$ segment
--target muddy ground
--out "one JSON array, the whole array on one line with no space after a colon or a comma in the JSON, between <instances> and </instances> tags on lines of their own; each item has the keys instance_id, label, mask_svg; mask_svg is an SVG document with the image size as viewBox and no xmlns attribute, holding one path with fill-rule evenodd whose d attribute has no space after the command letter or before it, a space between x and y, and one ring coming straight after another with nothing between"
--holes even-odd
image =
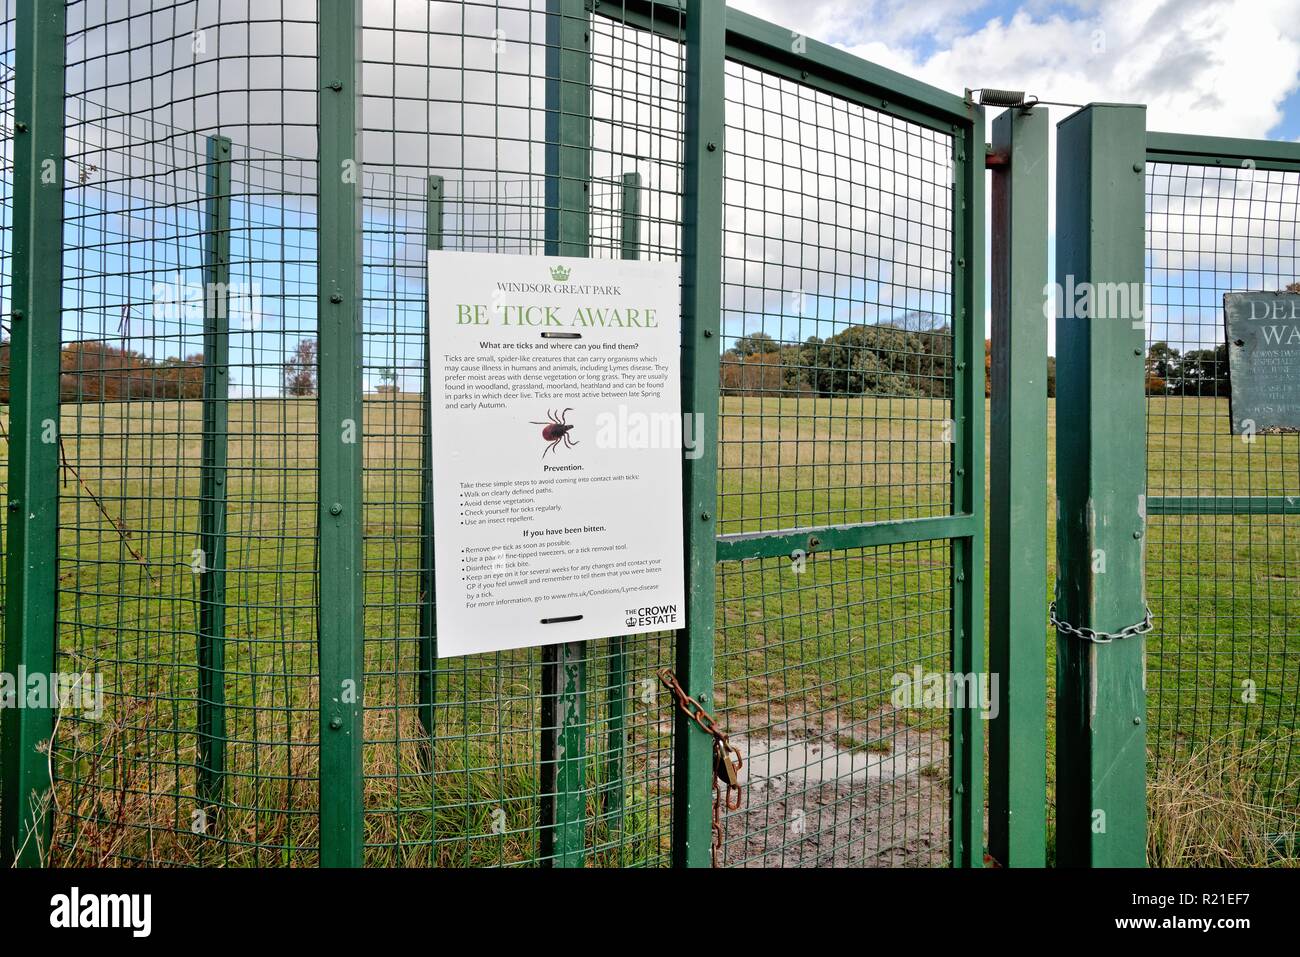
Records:
<instances>
[{"instance_id":1,"label":"muddy ground","mask_svg":"<svg viewBox=\"0 0 1300 957\"><path fill-rule=\"evenodd\" d=\"M745 755L743 807L724 816L724 843L718 865L764 867L941 866L948 861L948 794L946 733L911 728L883 730L878 719L835 724L831 735L799 722L782 722L772 729L733 730L732 739Z\"/></svg>"}]
</instances>

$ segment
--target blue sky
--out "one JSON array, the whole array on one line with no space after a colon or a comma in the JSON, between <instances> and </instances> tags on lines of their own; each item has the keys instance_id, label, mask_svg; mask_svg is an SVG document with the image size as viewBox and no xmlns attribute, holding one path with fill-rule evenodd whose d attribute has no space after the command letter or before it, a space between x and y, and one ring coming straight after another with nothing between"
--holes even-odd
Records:
<instances>
[{"instance_id":1,"label":"blue sky","mask_svg":"<svg viewBox=\"0 0 1300 957\"><path fill-rule=\"evenodd\" d=\"M1284 118L1269 134L1274 138L1293 140L1300 140L1300 92L1292 92L1283 102Z\"/></svg>"}]
</instances>

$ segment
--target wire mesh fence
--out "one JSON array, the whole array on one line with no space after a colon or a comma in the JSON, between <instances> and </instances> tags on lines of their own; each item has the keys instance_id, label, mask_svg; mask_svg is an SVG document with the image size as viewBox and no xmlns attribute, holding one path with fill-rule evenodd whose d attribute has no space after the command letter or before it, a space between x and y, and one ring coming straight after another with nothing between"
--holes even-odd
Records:
<instances>
[{"instance_id":1,"label":"wire mesh fence","mask_svg":"<svg viewBox=\"0 0 1300 957\"><path fill-rule=\"evenodd\" d=\"M8 406L11 378L12 352L9 319L12 313L12 252L14 160L13 146L14 108L14 0L6 0L0 7L0 133L0 318L0 375L0 425L4 426L0 438L0 634L5 634L9 543L7 515L9 502L9 432L11 425ZM4 709L0 709L0 730L5 722Z\"/></svg>"},{"instance_id":2,"label":"wire mesh fence","mask_svg":"<svg viewBox=\"0 0 1300 957\"><path fill-rule=\"evenodd\" d=\"M1150 297L1146 370L1149 520L1147 587L1157 626L1147 641L1153 775L1191 780L1215 797L1245 793L1252 804L1292 813L1300 800L1300 752L1296 746L1300 673L1296 667L1300 534L1294 502L1300 491L1300 449L1295 432L1233 436L1229 413L1230 377L1224 321L1224 294L1250 290L1285 290L1300 278L1296 239L1300 168L1259 168L1254 160L1223 157L1213 162L1172 162L1157 157L1147 166L1147 276Z\"/></svg>"},{"instance_id":3,"label":"wire mesh fence","mask_svg":"<svg viewBox=\"0 0 1300 957\"><path fill-rule=\"evenodd\" d=\"M322 861L321 598L331 582L320 545L320 226L318 2L71 0L66 6L57 630L57 668L103 684L99 708L60 712L51 748L51 864L314 866ZM685 23L676 3L601 3L599 13L538 0L365 3L361 41L361 317L364 863L375 865L504 866L561 862L548 839L557 795L548 773L547 654L538 649L439 660L434 630L427 410L429 249L541 253L555 242L556 180L580 180L591 256L681 260L686 128ZM954 296L956 129L942 114L919 123L863 93L833 94L735 55L727 67L722 326L716 341L723 402L718 422L718 531L725 536L951 516L954 512L954 404L958 390ZM725 817L722 864L950 864L950 709L897 704L898 676L952 667L956 575L951 542L936 536L812 554L796 573L785 556L718 562L717 707L749 755L748 801ZM586 770L572 799L583 807L585 864L662 867L671 860L675 779L672 706L657 673L673 664L678 636L668 632L587 644L578 696ZM582 18L589 74L583 175L554 171L555 108L547 103L557 18ZM3 151L5 310L11 249L13 94L5 80ZM5 68L11 81L13 2L5 3Z\"/></svg>"},{"instance_id":4,"label":"wire mesh fence","mask_svg":"<svg viewBox=\"0 0 1300 957\"><path fill-rule=\"evenodd\" d=\"M321 21L339 10L316 0L71 0L65 5L61 307L57 400L56 669L94 684L94 707L61 709L49 748L51 864L317 865L326 857L322 804L333 792L322 740L323 601L341 587L322 537L322 267L330 240L321 205L322 91L346 88L320 71ZM705 328L720 407L700 431L718 492L703 503L711 532L693 555L715 583L712 706L746 757L744 801L719 813L718 862L728 866L943 865L977 854L982 745L948 697L927 695L980 658L981 487L972 474L984 446L977 396L978 226L979 130L961 99L890 91L895 77L738 13L718 43L721 195L703 198L716 207L722 308ZM360 636L364 666L360 735L362 861L375 866L666 865L677 857L683 746L659 671L680 665L685 632L610 638L581 647L567 740L582 742L580 776L560 781L555 653L538 649L439 659L433 601L427 252L436 249L544 254L562 245L599 258L686 260L689 180L687 27L676 1L379 0L361 5L359 162L352 163L361 217L357 400L361 414ZM1231 435L1222 294L1296 284L1300 165L1230 157L1177 162L1155 153L1147 169L1147 589L1157 623L1147 657L1152 771L1253 781L1252 799L1282 810L1297 806L1297 435ZM0 1L0 313L9 316L14 255L15 0ZM12 329L6 319L0 351L1 453L8 459ZM555 847L561 814L582 821L578 854ZM9 470L0 479L0 548L9 549Z\"/></svg>"},{"instance_id":5,"label":"wire mesh fence","mask_svg":"<svg viewBox=\"0 0 1300 957\"><path fill-rule=\"evenodd\" d=\"M256 60L258 71L274 62L277 91L261 90L253 71L249 34L266 30L288 49L314 46L314 10L302 4L209 22L194 3L161 11L87 1L68 5L62 421L58 651L61 670L103 676L103 714L63 714L54 741L54 862L311 864L316 861L316 411L314 383L316 221L314 160L284 150L315 133L309 122L315 65L281 54ZM209 134L230 137L228 157L210 155ZM226 244L220 280L210 272L216 242ZM214 190L210 177L214 160L226 165L227 179ZM218 310L222 355L207 349ZM220 84L238 95L204 93Z\"/></svg>"},{"instance_id":6,"label":"wire mesh fence","mask_svg":"<svg viewBox=\"0 0 1300 957\"><path fill-rule=\"evenodd\" d=\"M167 18L110 4L82 3L68 9L68 84L62 481L59 648L61 669L104 677L104 712L61 718L54 753L55 863L216 863L310 865L316 862L317 718L316 261L315 160L289 151L314 140L314 127L295 124L314 112L315 64L296 52L315 47L315 4L276 6L206 24L196 4L176 3ZM507 864L537 860L540 653L527 651L421 666L422 474L428 178L409 175L414 167L440 168L410 144L415 128L376 125L374 108L366 131L364 305L367 860L372 863ZM644 681L662 661L667 638L612 639L590 655L588 675L595 861L624 864L663 862L667 842L667 740ZM540 152L525 150L515 179L507 161L452 160L441 234L447 248L541 251L545 207ZM227 243L231 307L225 363L205 357L205 248L213 239L207 133L230 136ZM204 442L222 445L223 626L221 636L205 633L202 540ZM406 4L399 24L367 30L366 59L396 40L425 35L424 66L472 36L473 4L440 23L415 22ZM214 712L224 720L222 787L215 797L203 792L203 717ZM244 89L202 95L202 80L166 63L193 53L198 73L209 52ZM228 376L224 429L205 428L208 372ZM371 76L366 97L389 105L437 96ZM217 691L204 687L203 646L220 642L225 660ZM461 135L448 123L421 131L422 142ZM405 136L401 164L383 144ZM280 40L254 55L250 35ZM171 83L168 97L153 95L160 78Z\"/></svg>"}]
</instances>

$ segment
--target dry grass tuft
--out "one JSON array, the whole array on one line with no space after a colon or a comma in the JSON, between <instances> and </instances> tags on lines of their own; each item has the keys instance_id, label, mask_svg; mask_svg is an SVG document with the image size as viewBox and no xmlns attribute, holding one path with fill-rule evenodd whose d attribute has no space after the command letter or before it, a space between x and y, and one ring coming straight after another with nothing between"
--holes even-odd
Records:
<instances>
[{"instance_id":1,"label":"dry grass tuft","mask_svg":"<svg viewBox=\"0 0 1300 957\"><path fill-rule=\"evenodd\" d=\"M1152 774L1148 784L1149 827L1148 836L1148 864L1154 867L1259 867L1300 865L1300 811L1287 796L1295 794L1300 780L1280 781L1268 773L1271 753L1279 747L1277 740L1246 746L1229 738L1222 738L1188 754L1184 760L1164 763Z\"/></svg>"}]
</instances>

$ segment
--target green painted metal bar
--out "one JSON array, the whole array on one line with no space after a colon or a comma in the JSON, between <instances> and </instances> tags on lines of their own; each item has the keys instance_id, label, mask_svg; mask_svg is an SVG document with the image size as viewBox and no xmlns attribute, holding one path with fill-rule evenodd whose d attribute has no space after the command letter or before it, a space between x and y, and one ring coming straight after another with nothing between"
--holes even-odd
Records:
<instances>
[{"instance_id":1,"label":"green painted metal bar","mask_svg":"<svg viewBox=\"0 0 1300 957\"><path fill-rule=\"evenodd\" d=\"M928 127L949 132L952 123L963 123L969 118L964 98L862 59L847 52L736 9L726 9L725 53L728 58L876 109L888 109L890 113ZM676 40L680 38L684 12L689 13L690 0L619 0L592 3L595 13Z\"/></svg>"},{"instance_id":2,"label":"green painted metal bar","mask_svg":"<svg viewBox=\"0 0 1300 957\"><path fill-rule=\"evenodd\" d=\"M606 764L603 778L602 807L613 827L621 828L625 786L624 777L628 683L626 636L616 636L609 639L609 662ZM637 260L640 255L641 210L641 178L638 172L629 172L622 175L620 194L620 253L623 260Z\"/></svg>"},{"instance_id":3,"label":"green painted metal bar","mask_svg":"<svg viewBox=\"0 0 1300 957\"><path fill-rule=\"evenodd\" d=\"M1291 515L1300 514L1300 496L1152 496L1147 499L1147 516L1170 515Z\"/></svg>"},{"instance_id":4,"label":"green painted metal bar","mask_svg":"<svg viewBox=\"0 0 1300 957\"><path fill-rule=\"evenodd\" d=\"M545 235L547 255L590 256L590 18L584 0L548 0L546 10L546 192ZM539 854L545 864L557 867L583 867L586 859L587 709L587 647L582 641L546 647L543 652L540 831Z\"/></svg>"},{"instance_id":5,"label":"green painted metal bar","mask_svg":"<svg viewBox=\"0 0 1300 957\"><path fill-rule=\"evenodd\" d=\"M955 382L953 403L954 437L952 481L953 510L959 514L980 514L984 500L984 221L985 142L983 109L971 103L965 123L953 125L953 145L955 162L953 296ZM978 701L952 710L950 719L951 763L951 863L958 867L982 867L984 846L983 719ZM984 523L977 522L971 535L951 542L952 569L951 659L954 672L977 676L984 671L984 590L983 583Z\"/></svg>"},{"instance_id":6,"label":"green painted metal bar","mask_svg":"<svg viewBox=\"0 0 1300 957\"><path fill-rule=\"evenodd\" d=\"M809 555L843 549L867 548L898 544L973 537L982 523L973 515L952 515L835 526L812 527L773 532L728 534L716 537L716 561L740 561L778 557L788 557L797 551Z\"/></svg>"},{"instance_id":7,"label":"green painted metal bar","mask_svg":"<svg viewBox=\"0 0 1300 957\"><path fill-rule=\"evenodd\" d=\"M363 859L364 793L362 771L363 735L362 688L364 668L363 623L362 368L362 210L360 110L361 0L334 0L320 6L318 37L319 100L318 252L319 274L319 562L320 779L319 788L321 866L360 866Z\"/></svg>"},{"instance_id":8,"label":"green painted metal bar","mask_svg":"<svg viewBox=\"0 0 1300 957\"><path fill-rule=\"evenodd\" d=\"M422 495L420 547L421 591L419 617L419 652L418 705L421 728L428 745L429 769L433 766L432 758L436 700L435 671L437 664L434 557L434 518L432 468L432 415L428 368L429 351L427 343L424 351L425 389L422 407ZM426 247L429 252L443 249L443 227L445 185L443 177L431 174L427 181L426 208ZM426 337L431 336L431 327L428 321L426 304Z\"/></svg>"},{"instance_id":9,"label":"green painted metal bar","mask_svg":"<svg viewBox=\"0 0 1300 957\"><path fill-rule=\"evenodd\" d=\"M226 717L225 704L225 593L227 513L227 463L229 416L229 309L232 143L228 137L210 136L207 141L204 266L204 365L200 485L199 558L198 713L196 722L199 796L209 810L221 803L225 768Z\"/></svg>"},{"instance_id":10,"label":"green painted metal bar","mask_svg":"<svg viewBox=\"0 0 1300 957\"><path fill-rule=\"evenodd\" d=\"M623 173L621 184L620 229L621 258L625 260L636 260L640 258L640 236L642 223L641 206L642 183L640 174L636 172Z\"/></svg>"},{"instance_id":11,"label":"green painted metal bar","mask_svg":"<svg viewBox=\"0 0 1300 957\"><path fill-rule=\"evenodd\" d=\"M1058 619L1109 634L1143 620L1143 494L1145 478L1144 328L1137 309L1130 316L1097 319L1057 314L1057 345ZM1099 645L1058 631L1056 731L1057 859L1059 866L1142 866L1145 861L1146 829L1144 638L1134 637ZM1140 290L1145 277L1144 178L1146 154L1145 107L1124 105L1091 105L1057 124L1057 283Z\"/></svg>"},{"instance_id":12,"label":"green painted metal bar","mask_svg":"<svg viewBox=\"0 0 1300 957\"><path fill-rule=\"evenodd\" d=\"M6 673L53 673L56 653L58 498L63 200L65 4L19 0L14 21L12 251L8 538L4 665ZM48 806L51 785L48 747L53 734L54 712L49 708L7 708L0 726L0 865L36 866L44 862L50 838Z\"/></svg>"},{"instance_id":13,"label":"green painted metal bar","mask_svg":"<svg viewBox=\"0 0 1300 957\"><path fill-rule=\"evenodd\" d=\"M1152 132L1148 132L1146 139L1146 162L1215 166L1241 166L1248 163L1255 169L1291 171L1300 170L1300 143L1290 142Z\"/></svg>"},{"instance_id":14,"label":"green painted metal bar","mask_svg":"<svg viewBox=\"0 0 1300 957\"><path fill-rule=\"evenodd\" d=\"M621 829L624 803L627 699L628 669L625 635L609 638L608 663L609 676L607 689L608 699L606 755L601 799L603 811L611 827Z\"/></svg>"},{"instance_id":15,"label":"green painted metal bar","mask_svg":"<svg viewBox=\"0 0 1300 957\"><path fill-rule=\"evenodd\" d=\"M992 150L1007 163L994 168L992 178L992 295L989 562L989 669L998 679L999 707L989 723L989 854L1004 867L1044 867L1046 834L1046 757L1047 433L1047 327L1041 302L1048 274L1048 114L1045 108L1003 111L992 124Z\"/></svg>"},{"instance_id":16,"label":"green painted metal bar","mask_svg":"<svg viewBox=\"0 0 1300 957\"><path fill-rule=\"evenodd\" d=\"M685 125L682 221L682 396L684 413L695 416L695 434L701 436L703 455L684 461L684 527L687 622L677 637L676 673L680 686L707 709L713 708L716 571L717 445L720 394L721 286L725 140L724 49L728 11L724 3L691 3L686 12L685 87ZM674 707L674 778L673 863L680 867L709 867L711 860L712 831L711 804L713 774L711 737Z\"/></svg>"}]
</instances>

